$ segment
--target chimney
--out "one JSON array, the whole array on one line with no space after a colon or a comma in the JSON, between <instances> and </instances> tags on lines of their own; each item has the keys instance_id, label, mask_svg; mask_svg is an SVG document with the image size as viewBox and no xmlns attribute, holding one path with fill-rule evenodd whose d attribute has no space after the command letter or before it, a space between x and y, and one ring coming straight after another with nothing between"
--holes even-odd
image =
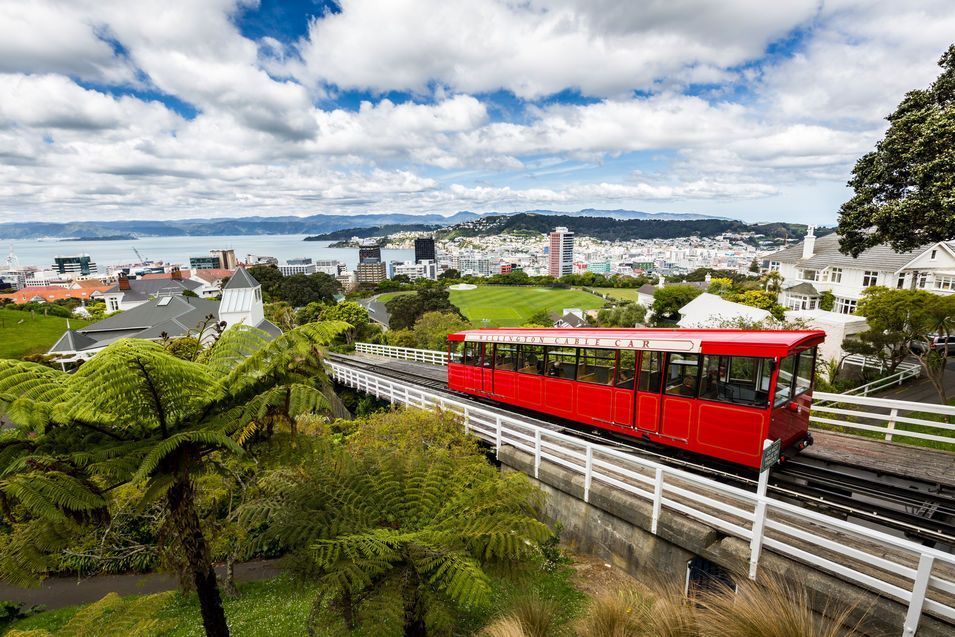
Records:
<instances>
[{"instance_id":1,"label":"chimney","mask_svg":"<svg viewBox=\"0 0 955 637\"><path fill-rule=\"evenodd\" d=\"M171 280L182 280L183 278L181 270L178 266L173 266L171 269Z\"/></svg>"},{"instance_id":2,"label":"chimney","mask_svg":"<svg viewBox=\"0 0 955 637\"><path fill-rule=\"evenodd\" d=\"M814 234L815 226L809 224L806 236L803 243L802 259L810 259L814 254L815 235Z\"/></svg>"},{"instance_id":3,"label":"chimney","mask_svg":"<svg viewBox=\"0 0 955 637\"><path fill-rule=\"evenodd\" d=\"M130 283L128 277L125 273L120 273L118 278L119 290L123 291L127 291L131 289Z\"/></svg>"}]
</instances>

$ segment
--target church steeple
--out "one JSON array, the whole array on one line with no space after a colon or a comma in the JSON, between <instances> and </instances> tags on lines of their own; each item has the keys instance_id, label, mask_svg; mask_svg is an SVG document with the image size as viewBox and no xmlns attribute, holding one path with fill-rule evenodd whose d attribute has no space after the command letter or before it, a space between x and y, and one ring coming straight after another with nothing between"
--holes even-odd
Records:
<instances>
[{"instance_id":1,"label":"church steeple","mask_svg":"<svg viewBox=\"0 0 955 637\"><path fill-rule=\"evenodd\" d=\"M228 327L241 323L253 327L257 326L264 320L264 313L261 286L245 269L240 267L236 270L223 289L222 298L219 309L219 319L226 322Z\"/></svg>"}]
</instances>

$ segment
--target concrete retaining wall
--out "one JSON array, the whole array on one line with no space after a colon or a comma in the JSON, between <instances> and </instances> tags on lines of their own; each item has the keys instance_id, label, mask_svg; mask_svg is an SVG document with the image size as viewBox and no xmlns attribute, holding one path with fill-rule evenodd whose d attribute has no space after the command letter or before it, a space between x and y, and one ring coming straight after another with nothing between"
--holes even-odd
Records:
<instances>
[{"instance_id":1,"label":"concrete retaining wall","mask_svg":"<svg viewBox=\"0 0 955 637\"><path fill-rule=\"evenodd\" d=\"M650 585L663 581L685 583L687 562L695 556L700 556L744 578L748 570L749 542L728 536L719 531L664 508L658 524L658 535L650 534L652 506L649 502L599 483L591 484L588 504L583 499L583 479L555 464L542 462L537 483L547 496L545 515L551 520L563 524L563 539L586 553L597 555ZM892 600L884 599L860 587L771 552L764 547L758 570L761 576L776 577L803 586L813 599L817 612L824 613L827 605L834 603L855 607L863 629L870 635L901 635L907 608ZM498 458L505 469L518 470L532 477L534 472L533 456L510 447L503 447ZM955 633L955 627L923 614L918 633L918 637L949 637Z\"/></svg>"}]
</instances>

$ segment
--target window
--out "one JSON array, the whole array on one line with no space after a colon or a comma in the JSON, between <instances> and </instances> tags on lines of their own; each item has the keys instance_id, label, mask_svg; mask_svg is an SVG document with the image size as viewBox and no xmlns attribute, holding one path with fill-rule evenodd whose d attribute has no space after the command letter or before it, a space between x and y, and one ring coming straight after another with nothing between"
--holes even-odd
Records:
<instances>
[{"instance_id":1,"label":"window","mask_svg":"<svg viewBox=\"0 0 955 637\"><path fill-rule=\"evenodd\" d=\"M502 371L515 371L517 368L518 354L518 346L510 344L497 344L495 348L494 357L494 369Z\"/></svg>"},{"instance_id":2,"label":"window","mask_svg":"<svg viewBox=\"0 0 955 637\"><path fill-rule=\"evenodd\" d=\"M469 342L465 343L464 364L472 366L481 366L483 343L478 343Z\"/></svg>"},{"instance_id":3,"label":"window","mask_svg":"<svg viewBox=\"0 0 955 637\"><path fill-rule=\"evenodd\" d=\"M813 382L816 347L785 358L781 361L774 404L778 406L797 396L810 390Z\"/></svg>"},{"instance_id":4,"label":"window","mask_svg":"<svg viewBox=\"0 0 955 637\"><path fill-rule=\"evenodd\" d=\"M586 382L607 385L613 384L616 364L616 351L605 349L589 349L581 348L579 352L576 378L578 382Z\"/></svg>"},{"instance_id":5,"label":"window","mask_svg":"<svg viewBox=\"0 0 955 637\"><path fill-rule=\"evenodd\" d=\"M546 365L545 363L546 374L551 377L571 380L575 380L577 352L576 348L546 347Z\"/></svg>"},{"instance_id":6,"label":"window","mask_svg":"<svg viewBox=\"0 0 955 637\"><path fill-rule=\"evenodd\" d=\"M862 284L863 288L867 288L878 284L878 271L864 271L863 276Z\"/></svg>"},{"instance_id":7,"label":"window","mask_svg":"<svg viewBox=\"0 0 955 637\"><path fill-rule=\"evenodd\" d=\"M829 273L829 281L833 283L841 283L842 275L842 268L830 268Z\"/></svg>"},{"instance_id":8,"label":"window","mask_svg":"<svg viewBox=\"0 0 955 637\"><path fill-rule=\"evenodd\" d=\"M119 310L119 300L113 296L108 299L109 309L112 313Z\"/></svg>"},{"instance_id":9,"label":"window","mask_svg":"<svg viewBox=\"0 0 955 637\"><path fill-rule=\"evenodd\" d=\"M789 295L786 302L786 308L794 310L809 310L816 309L818 302L818 298L799 295Z\"/></svg>"},{"instance_id":10,"label":"window","mask_svg":"<svg viewBox=\"0 0 955 637\"><path fill-rule=\"evenodd\" d=\"M700 398L749 406L766 407L768 403L768 394L774 365L772 359L755 357L705 356L701 381Z\"/></svg>"},{"instance_id":11,"label":"window","mask_svg":"<svg viewBox=\"0 0 955 637\"><path fill-rule=\"evenodd\" d=\"M780 262L776 261L770 261L769 266L769 270L772 271L779 271L780 267Z\"/></svg>"},{"instance_id":12,"label":"window","mask_svg":"<svg viewBox=\"0 0 955 637\"><path fill-rule=\"evenodd\" d=\"M897 285L897 289L903 289L905 284L905 276L904 274L900 274L898 278Z\"/></svg>"},{"instance_id":13,"label":"window","mask_svg":"<svg viewBox=\"0 0 955 637\"><path fill-rule=\"evenodd\" d=\"M638 387L640 391L654 392L659 392L660 388L662 362L663 352L657 352L643 351L641 357L641 363L639 381Z\"/></svg>"},{"instance_id":14,"label":"window","mask_svg":"<svg viewBox=\"0 0 955 637\"><path fill-rule=\"evenodd\" d=\"M918 273L917 287L923 290L926 286L927 280L927 273Z\"/></svg>"},{"instance_id":15,"label":"window","mask_svg":"<svg viewBox=\"0 0 955 637\"><path fill-rule=\"evenodd\" d=\"M535 345L522 345L520 352L520 361L518 371L521 373L536 375L542 375L544 368L544 347Z\"/></svg>"},{"instance_id":16,"label":"window","mask_svg":"<svg viewBox=\"0 0 955 637\"><path fill-rule=\"evenodd\" d=\"M930 260L935 260L937 256L937 249L933 249L932 251L931 249Z\"/></svg>"},{"instance_id":17,"label":"window","mask_svg":"<svg viewBox=\"0 0 955 637\"><path fill-rule=\"evenodd\" d=\"M669 355L669 360L666 379L665 394L689 397L695 397L697 388L700 362L700 354L682 354L674 353Z\"/></svg>"},{"instance_id":18,"label":"window","mask_svg":"<svg viewBox=\"0 0 955 637\"><path fill-rule=\"evenodd\" d=\"M840 298L836 298L834 308L836 312L846 314L851 314L856 310L857 301L852 299Z\"/></svg>"},{"instance_id":19,"label":"window","mask_svg":"<svg viewBox=\"0 0 955 637\"><path fill-rule=\"evenodd\" d=\"M810 281L816 281L819 279L818 275L818 271L813 269L804 269L802 272L802 276L803 280Z\"/></svg>"},{"instance_id":20,"label":"window","mask_svg":"<svg viewBox=\"0 0 955 637\"><path fill-rule=\"evenodd\" d=\"M449 347L450 361L453 363L463 363L465 345L464 341L449 341Z\"/></svg>"},{"instance_id":21,"label":"window","mask_svg":"<svg viewBox=\"0 0 955 637\"><path fill-rule=\"evenodd\" d=\"M621 350L619 353L619 359L617 372L616 387L624 389L633 389L636 363L636 352L629 350Z\"/></svg>"},{"instance_id":22,"label":"window","mask_svg":"<svg viewBox=\"0 0 955 637\"><path fill-rule=\"evenodd\" d=\"M814 374L815 348L802 351L798 356L798 365L796 369L795 385L793 395L797 396L810 390L812 385Z\"/></svg>"},{"instance_id":23,"label":"window","mask_svg":"<svg viewBox=\"0 0 955 637\"><path fill-rule=\"evenodd\" d=\"M934 282L935 289L948 291L955 290L955 276L944 276L936 275Z\"/></svg>"},{"instance_id":24,"label":"window","mask_svg":"<svg viewBox=\"0 0 955 637\"><path fill-rule=\"evenodd\" d=\"M792 383L795 372L796 364L796 356L792 355L782 359L780 366L776 389L774 405L778 406L787 402L792 395Z\"/></svg>"}]
</instances>

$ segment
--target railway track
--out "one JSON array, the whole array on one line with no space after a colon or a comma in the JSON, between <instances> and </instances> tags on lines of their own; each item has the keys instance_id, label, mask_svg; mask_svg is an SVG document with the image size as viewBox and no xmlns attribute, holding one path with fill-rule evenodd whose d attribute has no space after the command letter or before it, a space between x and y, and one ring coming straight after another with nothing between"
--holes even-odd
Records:
<instances>
[{"instance_id":1,"label":"railway track","mask_svg":"<svg viewBox=\"0 0 955 637\"><path fill-rule=\"evenodd\" d=\"M950 552L955 544L955 495L939 485L849 467L825 466L798 457L786 461L772 469L768 491L774 496L845 519L853 519ZM636 443L594 428L518 408L504 408L498 403L451 391L445 381L404 369L399 370L336 354L328 354L329 360L444 393L457 400L471 402L504 415L519 414L537 426L576 436L626 452L739 486L755 490L757 481L754 472L729 465L715 466L674 450L641 441Z\"/></svg>"}]
</instances>

